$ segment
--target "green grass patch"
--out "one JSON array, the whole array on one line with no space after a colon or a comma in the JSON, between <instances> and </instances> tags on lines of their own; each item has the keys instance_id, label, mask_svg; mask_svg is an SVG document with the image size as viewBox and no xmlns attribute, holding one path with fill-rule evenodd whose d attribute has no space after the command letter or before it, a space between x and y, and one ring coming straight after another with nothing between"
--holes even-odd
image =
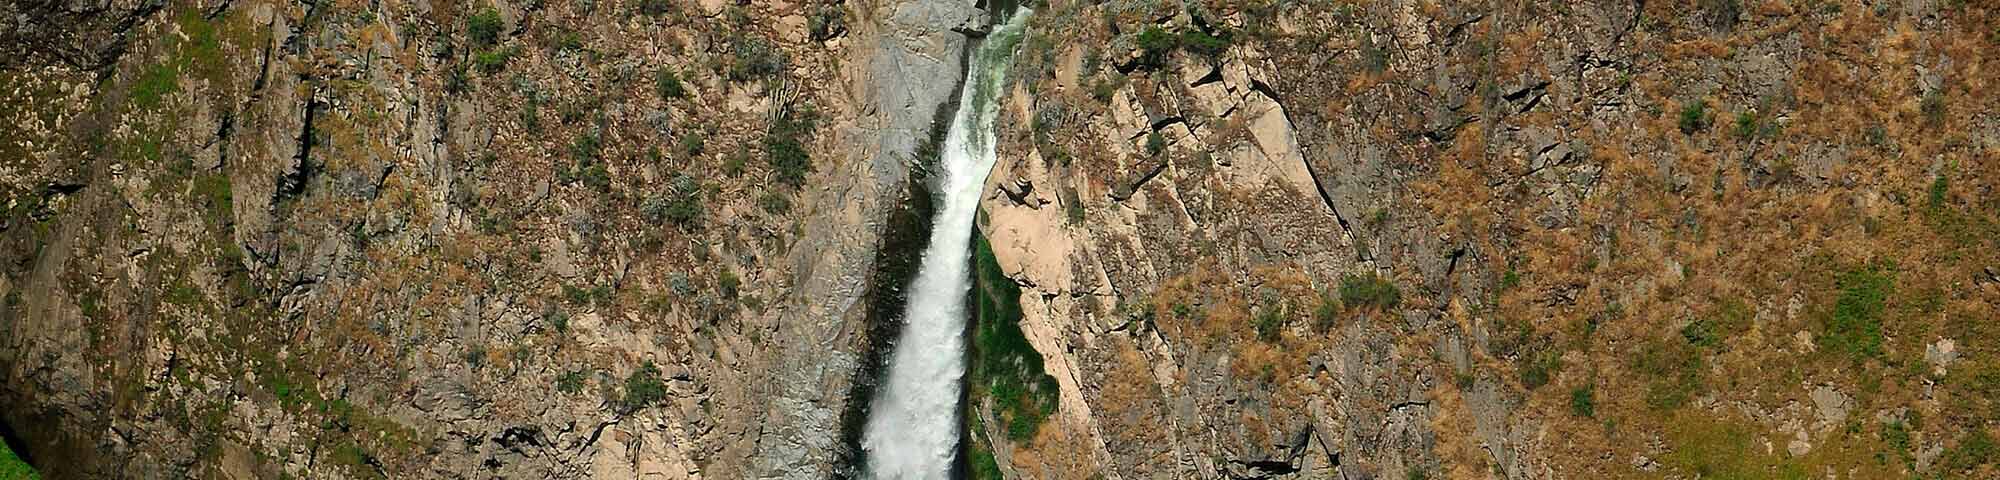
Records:
<instances>
[{"instance_id":1,"label":"green grass patch","mask_svg":"<svg viewBox=\"0 0 2000 480\"><path fill-rule=\"evenodd\" d=\"M1026 339L1019 326L1022 315L1019 303L1021 291L1017 283L1003 274L990 245L983 235L975 234L975 286L971 294L975 306L972 359L968 377L974 405L983 397L990 397L1009 440L1024 441L1032 438L1057 405L1058 389L1056 379L1045 371L1041 356Z\"/></svg>"},{"instance_id":2,"label":"green grass patch","mask_svg":"<svg viewBox=\"0 0 2000 480\"><path fill-rule=\"evenodd\" d=\"M1685 405L1703 391L1702 371L1705 363L1697 348L1685 342L1669 340L1654 340L1644 344L1633 364L1637 371L1645 377L1647 387L1644 400L1649 407L1660 410L1672 410Z\"/></svg>"},{"instance_id":3,"label":"green grass patch","mask_svg":"<svg viewBox=\"0 0 2000 480\"><path fill-rule=\"evenodd\" d=\"M1676 420L1668 427L1669 452L1662 457L1663 464L1691 478L1756 480L1761 479L1803 480L1813 478L1805 465L1796 460L1783 458L1774 454L1768 454L1759 440L1764 437L1750 428L1751 422L1731 421L1690 414Z\"/></svg>"},{"instance_id":4,"label":"green grass patch","mask_svg":"<svg viewBox=\"0 0 2000 480\"><path fill-rule=\"evenodd\" d=\"M1882 319L1888 298L1894 291L1893 272L1882 266L1871 266L1843 272L1836 280L1839 291L1832 309L1823 321L1822 343L1831 351L1845 353L1857 360L1881 355L1883 338Z\"/></svg>"}]
</instances>

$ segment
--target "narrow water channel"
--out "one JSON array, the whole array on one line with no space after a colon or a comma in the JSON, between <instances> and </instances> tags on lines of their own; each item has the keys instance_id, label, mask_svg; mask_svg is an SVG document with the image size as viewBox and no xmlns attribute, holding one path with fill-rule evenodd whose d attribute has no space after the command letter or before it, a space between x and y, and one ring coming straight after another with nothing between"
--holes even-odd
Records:
<instances>
[{"instance_id":1,"label":"narrow water channel","mask_svg":"<svg viewBox=\"0 0 2000 480\"><path fill-rule=\"evenodd\" d=\"M959 408L964 370L965 326L968 317L966 301L970 283L969 263L971 234L984 181L996 159L994 124L1005 77L1030 12L1021 8L984 38L970 58L959 108L947 133L936 170L938 202L931 238L909 292L904 326L893 346L886 382L876 398L862 436L868 474L877 479L940 479L949 476L959 440Z\"/></svg>"}]
</instances>

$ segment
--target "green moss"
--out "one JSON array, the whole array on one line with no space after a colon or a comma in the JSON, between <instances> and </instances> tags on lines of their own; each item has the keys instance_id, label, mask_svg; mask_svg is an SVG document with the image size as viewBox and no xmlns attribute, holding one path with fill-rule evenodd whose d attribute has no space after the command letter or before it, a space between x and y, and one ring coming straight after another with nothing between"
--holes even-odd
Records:
<instances>
[{"instance_id":1,"label":"green moss","mask_svg":"<svg viewBox=\"0 0 2000 480\"><path fill-rule=\"evenodd\" d=\"M30 465L20 458L3 443L0 443L0 480L34 480L40 478L38 472Z\"/></svg>"},{"instance_id":2,"label":"green moss","mask_svg":"<svg viewBox=\"0 0 2000 480\"><path fill-rule=\"evenodd\" d=\"M1054 411L1058 398L1058 387L1054 377L1045 372L1041 356L1026 339L1019 326L1022 315L1019 303L1021 291L1017 283L1004 275L987 240L975 232L974 257L976 271L972 299L976 307L973 327L972 362L968 377L975 405L982 396L990 397L1008 438L1014 441L1023 441L1032 438L1048 415Z\"/></svg>"}]
</instances>

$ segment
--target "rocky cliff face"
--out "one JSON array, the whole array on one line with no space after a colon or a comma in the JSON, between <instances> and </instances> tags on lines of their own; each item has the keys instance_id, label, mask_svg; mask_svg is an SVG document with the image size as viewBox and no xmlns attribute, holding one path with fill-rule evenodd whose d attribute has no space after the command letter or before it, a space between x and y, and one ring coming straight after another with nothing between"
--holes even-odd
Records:
<instances>
[{"instance_id":1,"label":"rocky cliff face","mask_svg":"<svg viewBox=\"0 0 2000 480\"><path fill-rule=\"evenodd\" d=\"M0 311L0 405L36 463L51 477L377 477L825 478L842 466L841 419L870 345L864 301L888 212L905 201L911 156L956 85L930 80L958 77L966 29L983 21L974 6L932 2L202 2L29 2L0 7L6 53L0 168L5 309Z\"/></svg>"},{"instance_id":2,"label":"rocky cliff face","mask_svg":"<svg viewBox=\"0 0 2000 480\"><path fill-rule=\"evenodd\" d=\"M1013 69L985 211L965 470L977 478L1987 478L1997 473L2000 287L2000 125L1992 72L2000 11L1982 1L1709 1L1627 3L1026 1L1036 12ZM30 0L0 6L0 221L0 418L43 473L54 478L293 477L827 478L853 476L850 429L865 402L909 245L922 243L922 146L958 86L965 49L997 4L921 1L365 2Z\"/></svg>"},{"instance_id":3,"label":"rocky cliff face","mask_svg":"<svg viewBox=\"0 0 2000 480\"><path fill-rule=\"evenodd\" d=\"M1990 424L1976 419L1994 386L1944 359L1994 313L1995 147L2000 145L1988 69L1997 41L1991 7L1964 3L1732 2L1680 4L1280 3L1232 2L1048 3L1037 16L1007 113L1003 161L991 178L984 226L1001 270L1020 286L1020 326L1058 384L1059 408L1037 431L974 430L993 446L993 474L1014 478L1533 478L1625 477L1860 478L1991 472ZM971 406L988 423L1014 418L994 401Z\"/></svg>"}]
</instances>

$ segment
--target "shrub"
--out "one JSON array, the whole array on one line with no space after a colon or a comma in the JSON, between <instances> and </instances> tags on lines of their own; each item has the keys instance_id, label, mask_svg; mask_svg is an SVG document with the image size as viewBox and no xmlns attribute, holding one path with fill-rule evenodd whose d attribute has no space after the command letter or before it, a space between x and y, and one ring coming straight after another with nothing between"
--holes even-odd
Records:
<instances>
[{"instance_id":1,"label":"shrub","mask_svg":"<svg viewBox=\"0 0 2000 480\"><path fill-rule=\"evenodd\" d=\"M557 378L556 385L557 391L568 394L573 394L582 391L586 378L585 370L572 370L564 373Z\"/></svg>"},{"instance_id":2,"label":"shrub","mask_svg":"<svg viewBox=\"0 0 2000 480\"><path fill-rule=\"evenodd\" d=\"M1958 471L1968 470L1983 465L1991 464L2000 459L2000 448L1982 425L1974 425L1967 437L1959 442L1958 446L1946 455L1946 464L1951 470Z\"/></svg>"},{"instance_id":3,"label":"shrub","mask_svg":"<svg viewBox=\"0 0 2000 480\"><path fill-rule=\"evenodd\" d=\"M675 177L666 190L650 198L641 206L641 210L648 220L656 223L669 222L682 227L695 225L705 212L701 197L701 187L693 177L684 173Z\"/></svg>"},{"instance_id":4,"label":"shrub","mask_svg":"<svg viewBox=\"0 0 2000 480\"><path fill-rule=\"evenodd\" d=\"M681 99L686 95L685 87L677 72L669 69L660 69L655 75L656 91L663 100Z\"/></svg>"},{"instance_id":5,"label":"shrub","mask_svg":"<svg viewBox=\"0 0 2000 480\"><path fill-rule=\"evenodd\" d=\"M787 61L783 53L776 49L768 40L753 36L738 36L731 45L733 59L728 76L732 81L743 81L771 76L785 69Z\"/></svg>"},{"instance_id":6,"label":"shrub","mask_svg":"<svg viewBox=\"0 0 2000 480\"><path fill-rule=\"evenodd\" d=\"M1685 404L1702 390L1701 372L1704 362L1698 351L1686 343L1670 341L1652 341L1643 346L1634 364L1637 370L1649 378L1645 400L1648 405L1658 410L1672 410Z\"/></svg>"},{"instance_id":7,"label":"shrub","mask_svg":"<svg viewBox=\"0 0 2000 480\"><path fill-rule=\"evenodd\" d=\"M816 41L824 41L844 35L847 31L845 12L838 4L826 4L820 6L815 13L809 20L808 29L812 39Z\"/></svg>"},{"instance_id":8,"label":"shrub","mask_svg":"<svg viewBox=\"0 0 2000 480\"><path fill-rule=\"evenodd\" d=\"M1533 390L1549 383L1562 367L1560 353L1551 349L1546 351L1539 351L1524 355L1520 359L1521 364L1519 371L1522 383L1528 390Z\"/></svg>"},{"instance_id":9,"label":"shrub","mask_svg":"<svg viewBox=\"0 0 2000 480\"><path fill-rule=\"evenodd\" d=\"M485 52L475 55L474 61L476 68L483 73L490 75L504 70L514 52L511 48L498 48Z\"/></svg>"},{"instance_id":10,"label":"shrub","mask_svg":"<svg viewBox=\"0 0 2000 480\"><path fill-rule=\"evenodd\" d=\"M722 268L718 280L718 292L724 299L734 299L738 297L739 291L741 284L740 280L730 269Z\"/></svg>"},{"instance_id":11,"label":"shrub","mask_svg":"<svg viewBox=\"0 0 2000 480\"><path fill-rule=\"evenodd\" d=\"M1148 155L1156 156L1162 152L1166 146L1164 138L1157 130L1148 134L1147 140L1145 145Z\"/></svg>"},{"instance_id":12,"label":"shrub","mask_svg":"<svg viewBox=\"0 0 2000 480\"><path fill-rule=\"evenodd\" d=\"M1569 405L1573 414L1581 417L1594 418L1594 388L1586 386L1576 388L1571 391Z\"/></svg>"},{"instance_id":13,"label":"shrub","mask_svg":"<svg viewBox=\"0 0 2000 480\"><path fill-rule=\"evenodd\" d=\"M585 134L573 139L570 147L570 151L574 159L580 162L588 162L596 160L602 149L602 145L598 137L593 134Z\"/></svg>"},{"instance_id":14,"label":"shrub","mask_svg":"<svg viewBox=\"0 0 2000 480\"><path fill-rule=\"evenodd\" d=\"M1332 294L1326 293L1320 293L1318 304L1314 311L1314 327L1316 331L1325 332L1332 329L1337 323L1340 304Z\"/></svg>"},{"instance_id":15,"label":"shrub","mask_svg":"<svg viewBox=\"0 0 2000 480\"><path fill-rule=\"evenodd\" d=\"M1213 58L1222 56L1231 45L1231 34L1227 31L1218 30L1218 34L1212 34L1200 29L1192 29L1181 34L1180 43L1190 51L1203 56Z\"/></svg>"},{"instance_id":16,"label":"shrub","mask_svg":"<svg viewBox=\"0 0 2000 480\"><path fill-rule=\"evenodd\" d=\"M652 362L648 361L629 375L625 383L625 392L623 402L628 409L634 410L648 406L664 398L665 394L665 387L664 382L660 376L660 371Z\"/></svg>"},{"instance_id":17,"label":"shrub","mask_svg":"<svg viewBox=\"0 0 2000 480\"><path fill-rule=\"evenodd\" d=\"M697 157L704 153L706 142L706 135L698 131L689 131L682 135L680 148L686 157Z\"/></svg>"},{"instance_id":18,"label":"shrub","mask_svg":"<svg viewBox=\"0 0 2000 480\"><path fill-rule=\"evenodd\" d=\"M774 215L784 215L790 212L791 206L791 202L788 196L774 191L768 191L759 197L758 202L762 209Z\"/></svg>"},{"instance_id":19,"label":"shrub","mask_svg":"<svg viewBox=\"0 0 2000 480\"><path fill-rule=\"evenodd\" d=\"M475 14L468 19L467 31L470 38L476 45L485 46L494 44L498 41L500 31L502 27L502 21L498 12L490 7Z\"/></svg>"},{"instance_id":20,"label":"shrub","mask_svg":"<svg viewBox=\"0 0 2000 480\"><path fill-rule=\"evenodd\" d=\"M1114 96L1117 91L1120 87L1117 81L1106 79L1099 79L1092 87L1092 97L1102 103L1108 103Z\"/></svg>"},{"instance_id":21,"label":"shrub","mask_svg":"<svg viewBox=\"0 0 2000 480\"><path fill-rule=\"evenodd\" d=\"M1168 33L1157 25L1150 25L1138 34L1136 40L1138 46L1142 52L1140 63L1145 66L1156 67L1163 65L1167 56L1174 50L1179 47L1179 37Z\"/></svg>"},{"instance_id":22,"label":"shrub","mask_svg":"<svg viewBox=\"0 0 2000 480\"><path fill-rule=\"evenodd\" d=\"M1284 315L1283 310L1280 306L1272 305L1259 310L1254 318L1254 328L1259 340L1269 343L1277 342L1280 338L1280 334L1284 321Z\"/></svg>"},{"instance_id":23,"label":"shrub","mask_svg":"<svg viewBox=\"0 0 2000 480\"><path fill-rule=\"evenodd\" d=\"M1361 50L1361 58L1364 68L1373 73L1381 73L1386 71L1389 65L1389 52L1369 38L1364 43Z\"/></svg>"},{"instance_id":24,"label":"shrub","mask_svg":"<svg viewBox=\"0 0 2000 480\"><path fill-rule=\"evenodd\" d=\"M544 317L555 331L559 333L567 331L570 318L565 312L558 310L550 310Z\"/></svg>"},{"instance_id":25,"label":"shrub","mask_svg":"<svg viewBox=\"0 0 2000 480\"><path fill-rule=\"evenodd\" d=\"M1400 303L1400 293L1395 285L1372 271L1364 275L1350 274L1343 275L1339 290L1341 304L1352 307L1372 307L1384 310L1393 309Z\"/></svg>"},{"instance_id":26,"label":"shrub","mask_svg":"<svg viewBox=\"0 0 2000 480\"><path fill-rule=\"evenodd\" d=\"M777 180L782 183L793 186L800 186L813 168L804 140L809 139L815 126L816 119L814 113L808 109L803 112L794 113L788 112L775 121L768 129L764 141L766 157L773 170Z\"/></svg>"},{"instance_id":27,"label":"shrub","mask_svg":"<svg viewBox=\"0 0 2000 480\"><path fill-rule=\"evenodd\" d=\"M672 5L670 0L639 0L638 10L641 14L649 16L660 16L669 13L672 9Z\"/></svg>"},{"instance_id":28,"label":"shrub","mask_svg":"<svg viewBox=\"0 0 2000 480\"><path fill-rule=\"evenodd\" d=\"M1749 140L1757 136L1759 129L1759 120L1755 114L1747 110L1738 113L1735 120L1734 133L1739 139Z\"/></svg>"},{"instance_id":29,"label":"shrub","mask_svg":"<svg viewBox=\"0 0 2000 480\"><path fill-rule=\"evenodd\" d=\"M1923 97L1920 103L1920 111L1927 125L1934 126L1942 124L1945 119L1945 103L1942 90L1938 90L1927 94Z\"/></svg>"},{"instance_id":30,"label":"shrub","mask_svg":"<svg viewBox=\"0 0 2000 480\"><path fill-rule=\"evenodd\" d=\"M1705 100L1699 100L1688 103L1680 110L1678 124L1681 132L1690 135L1708 128L1710 121L1706 112L1707 104Z\"/></svg>"}]
</instances>

